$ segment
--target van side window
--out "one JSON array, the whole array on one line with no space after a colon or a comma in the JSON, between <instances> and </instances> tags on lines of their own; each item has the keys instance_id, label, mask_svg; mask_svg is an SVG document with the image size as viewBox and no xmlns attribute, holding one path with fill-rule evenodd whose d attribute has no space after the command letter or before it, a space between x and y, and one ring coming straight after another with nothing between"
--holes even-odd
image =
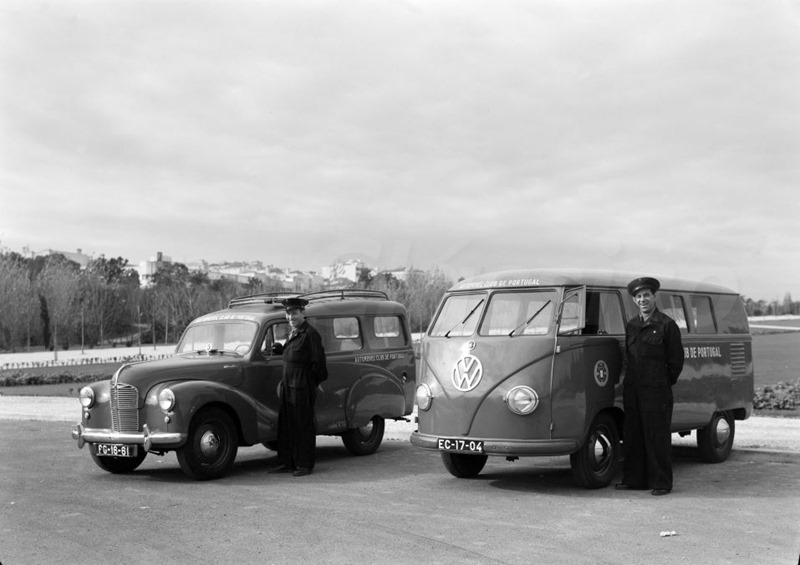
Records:
<instances>
[{"instance_id":1,"label":"van side window","mask_svg":"<svg viewBox=\"0 0 800 565\"><path fill-rule=\"evenodd\" d=\"M406 341L401 320L399 316L377 316L373 318L373 328L375 337L377 338L378 348L387 349L406 345Z\"/></svg>"},{"instance_id":2,"label":"van side window","mask_svg":"<svg viewBox=\"0 0 800 565\"><path fill-rule=\"evenodd\" d=\"M696 333L701 334L712 334L716 333L716 326L713 315L710 297L704 296L692 295L690 298L691 302L692 316Z\"/></svg>"},{"instance_id":3,"label":"van side window","mask_svg":"<svg viewBox=\"0 0 800 565\"><path fill-rule=\"evenodd\" d=\"M688 333L688 327L686 319L686 311L683 297L678 295L659 293L660 302L659 307L660 310L675 321L682 335Z\"/></svg>"},{"instance_id":4,"label":"van side window","mask_svg":"<svg viewBox=\"0 0 800 565\"><path fill-rule=\"evenodd\" d=\"M620 335L625 333L625 320L620 299L619 293L608 291L588 291L586 302L586 322L582 335Z\"/></svg>"}]
</instances>

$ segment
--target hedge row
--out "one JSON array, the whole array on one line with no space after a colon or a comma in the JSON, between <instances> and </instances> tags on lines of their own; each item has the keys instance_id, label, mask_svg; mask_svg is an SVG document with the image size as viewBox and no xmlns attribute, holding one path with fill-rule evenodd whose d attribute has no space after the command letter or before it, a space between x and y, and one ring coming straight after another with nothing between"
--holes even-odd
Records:
<instances>
[{"instance_id":1,"label":"hedge row","mask_svg":"<svg viewBox=\"0 0 800 565\"><path fill-rule=\"evenodd\" d=\"M766 385L756 388L754 399L754 409L779 410L794 410L800 408L800 379L790 382L782 382L772 385Z\"/></svg>"}]
</instances>

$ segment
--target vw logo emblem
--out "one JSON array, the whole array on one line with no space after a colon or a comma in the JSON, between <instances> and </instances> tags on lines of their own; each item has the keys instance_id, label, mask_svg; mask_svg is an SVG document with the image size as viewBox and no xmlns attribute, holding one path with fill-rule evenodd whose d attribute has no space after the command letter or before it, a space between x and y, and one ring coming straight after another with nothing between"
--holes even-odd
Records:
<instances>
[{"instance_id":1,"label":"vw logo emblem","mask_svg":"<svg viewBox=\"0 0 800 565\"><path fill-rule=\"evenodd\" d=\"M596 382L599 386L604 387L608 383L610 372L607 365L602 359L596 362L594 369L594 378Z\"/></svg>"},{"instance_id":2,"label":"vw logo emblem","mask_svg":"<svg viewBox=\"0 0 800 565\"><path fill-rule=\"evenodd\" d=\"M452 381L454 385L459 391L466 392L475 388L481 380L483 371L482 365L478 358L472 355L466 355L458 360L455 364L452 370Z\"/></svg>"}]
</instances>

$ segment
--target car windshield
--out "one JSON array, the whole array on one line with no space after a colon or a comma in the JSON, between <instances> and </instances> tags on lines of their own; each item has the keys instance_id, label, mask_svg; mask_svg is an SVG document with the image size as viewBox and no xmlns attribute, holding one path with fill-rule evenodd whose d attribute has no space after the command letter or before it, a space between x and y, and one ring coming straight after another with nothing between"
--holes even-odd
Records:
<instances>
[{"instance_id":1,"label":"car windshield","mask_svg":"<svg viewBox=\"0 0 800 565\"><path fill-rule=\"evenodd\" d=\"M182 353L202 351L217 352L223 351L244 354L249 350L253 342L258 327L256 323L247 321L215 321L211 322L196 323L188 327L177 346L176 353Z\"/></svg>"}]
</instances>

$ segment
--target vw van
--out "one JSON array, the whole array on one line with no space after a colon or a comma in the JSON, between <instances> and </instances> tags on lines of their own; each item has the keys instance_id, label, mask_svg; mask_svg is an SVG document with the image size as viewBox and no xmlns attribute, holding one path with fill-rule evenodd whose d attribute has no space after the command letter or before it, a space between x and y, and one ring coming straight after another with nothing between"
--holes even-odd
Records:
<instances>
[{"instance_id":1,"label":"vw van","mask_svg":"<svg viewBox=\"0 0 800 565\"><path fill-rule=\"evenodd\" d=\"M135 470L148 454L175 451L183 472L198 480L221 478L232 466L239 446L263 445L276 448L279 404L278 386L282 378L282 347L291 332L280 300L298 296L307 300L306 319L321 335L327 359L328 379L321 384L315 407L318 434L340 436L346 448L356 456L375 453L382 441L386 419L403 419L413 411L415 378L415 356L405 307L380 292L351 289L305 294L260 294L232 299L227 309L201 316L188 326L177 345L175 355L166 359L121 365L111 380L92 384L80 390L81 421L73 427L72 435L81 449L86 444L97 466L116 474Z\"/></svg>"},{"instance_id":2,"label":"vw van","mask_svg":"<svg viewBox=\"0 0 800 565\"><path fill-rule=\"evenodd\" d=\"M482 470L489 456L500 456L512 461L524 456L569 455L574 479L583 488L607 487L617 471L624 419L623 400L625 324L639 312L625 286L639 275L614 272L542 269L486 274L456 283L445 295L422 342L417 391L418 428L410 438L415 446L440 452L445 468L456 477L474 477ZM660 276L661 287L656 296L659 309L675 320L682 334L685 364L674 390L672 431L685 436L695 430L700 453L706 461L720 462L728 458L734 439L735 421L747 419L752 413L754 391L751 337L743 302L736 292L714 284Z\"/></svg>"}]
</instances>

